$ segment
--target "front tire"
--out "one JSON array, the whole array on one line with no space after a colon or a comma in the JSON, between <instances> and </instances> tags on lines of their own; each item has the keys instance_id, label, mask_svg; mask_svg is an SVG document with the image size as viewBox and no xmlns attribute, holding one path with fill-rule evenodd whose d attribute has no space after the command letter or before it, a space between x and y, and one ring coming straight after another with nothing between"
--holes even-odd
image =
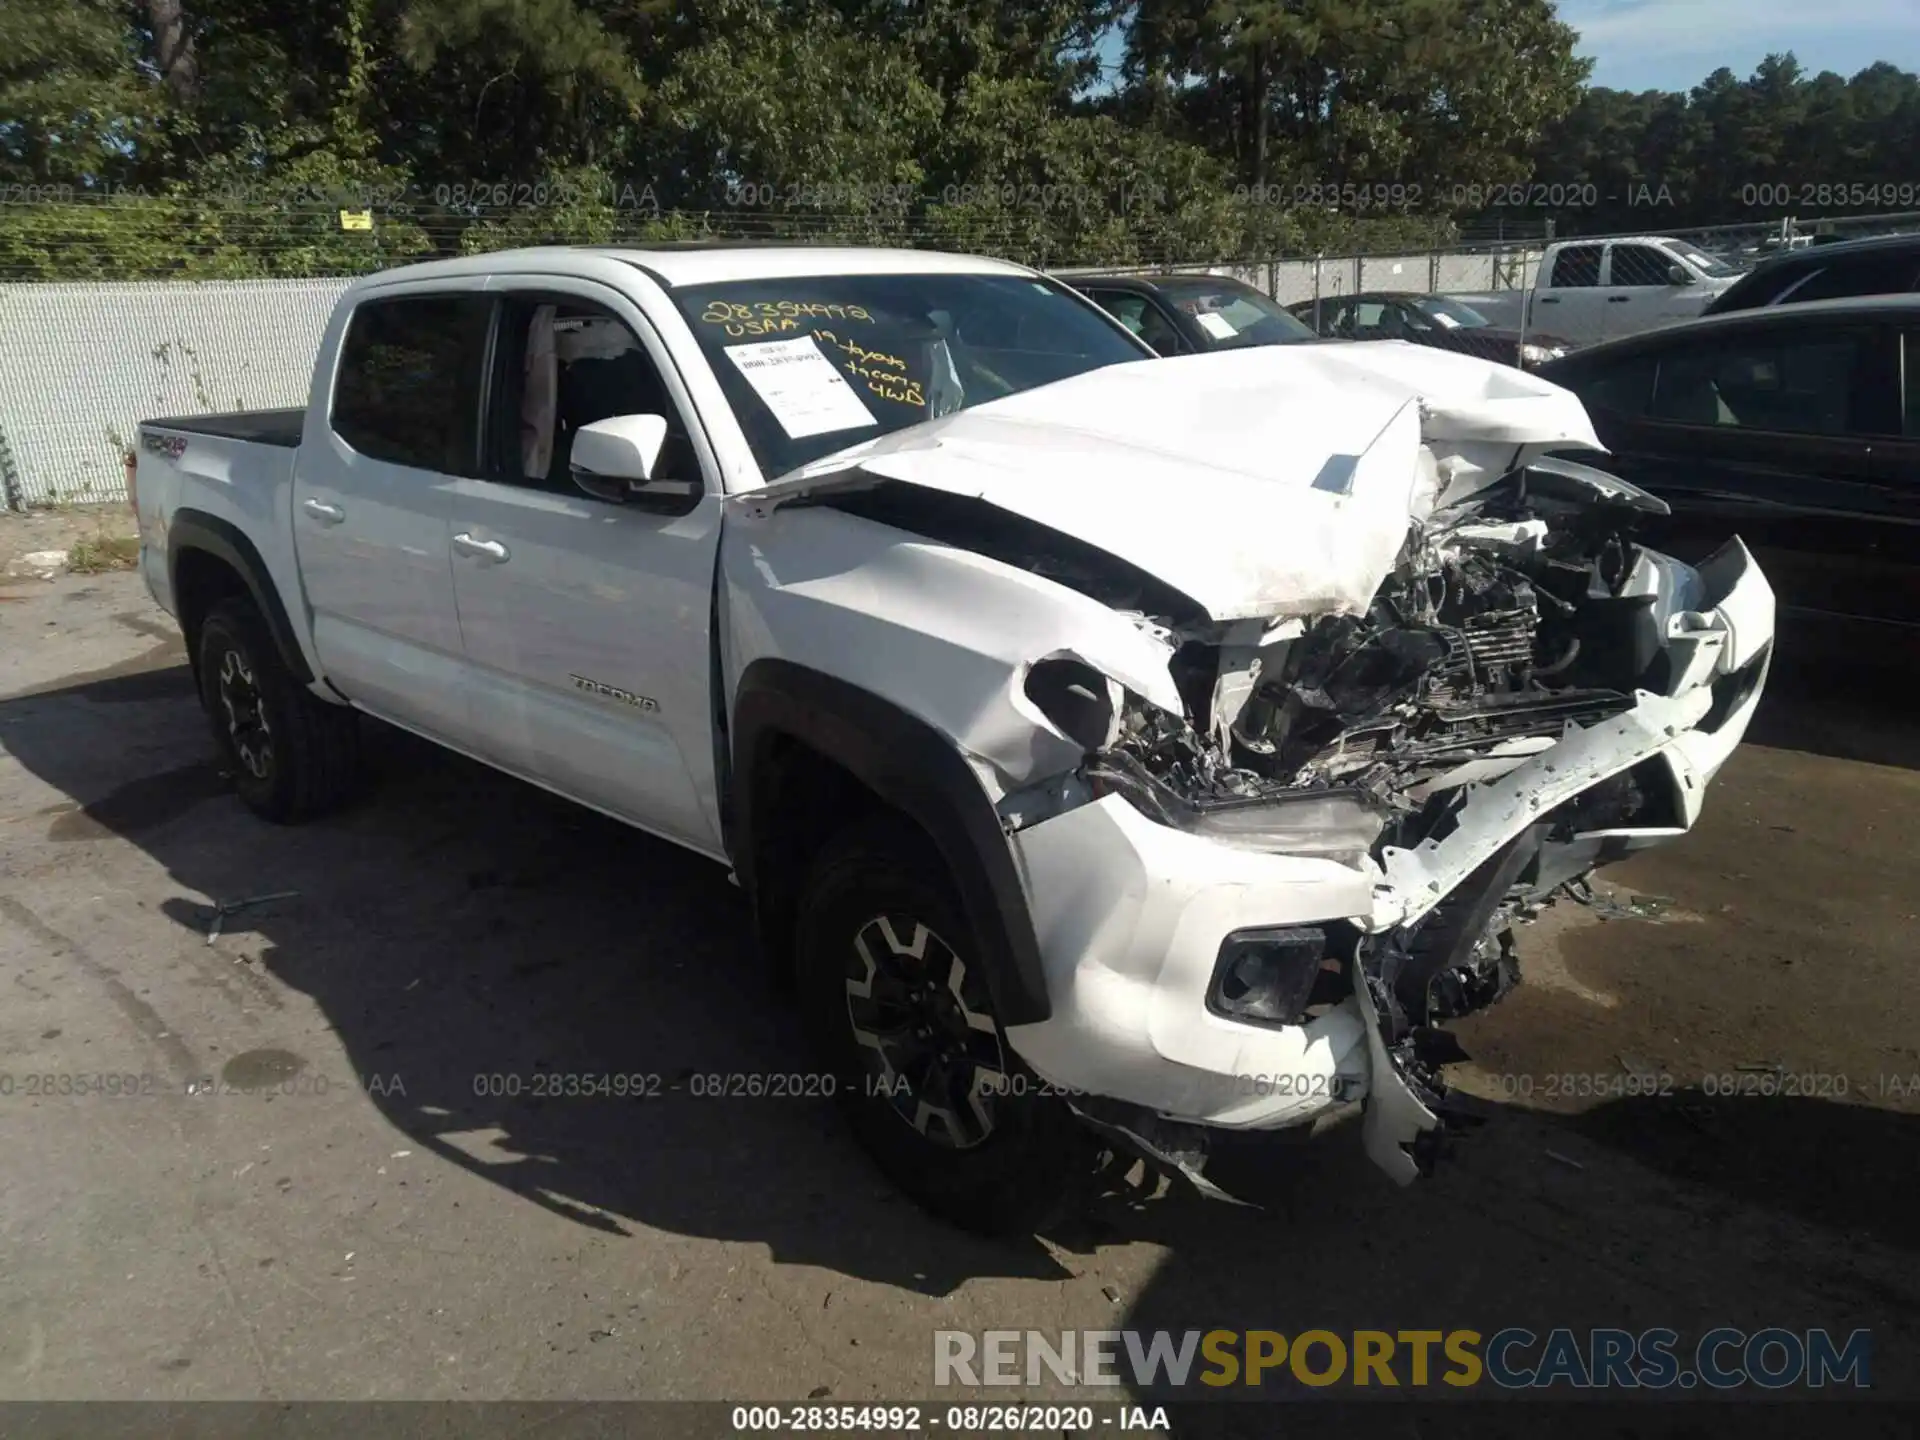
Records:
<instances>
[{"instance_id":1,"label":"front tire","mask_svg":"<svg viewBox=\"0 0 1920 1440\"><path fill-rule=\"evenodd\" d=\"M910 824L888 817L846 830L820 854L802 897L798 916L797 973L806 1026L858 1140L892 1182L924 1208L963 1229L989 1235L1032 1233L1074 1205L1096 1173L1100 1146L1013 1053L994 1015L978 947L930 843Z\"/></svg>"},{"instance_id":2,"label":"front tire","mask_svg":"<svg viewBox=\"0 0 1920 1440\"><path fill-rule=\"evenodd\" d=\"M352 710L314 698L289 673L263 620L250 600L235 597L214 606L201 625L198 650L201 697L218 750L242 801L255 813L277 823L294 823L334 808L352 793L359 775L358 719Z\"/></svg>"}]
</instances>

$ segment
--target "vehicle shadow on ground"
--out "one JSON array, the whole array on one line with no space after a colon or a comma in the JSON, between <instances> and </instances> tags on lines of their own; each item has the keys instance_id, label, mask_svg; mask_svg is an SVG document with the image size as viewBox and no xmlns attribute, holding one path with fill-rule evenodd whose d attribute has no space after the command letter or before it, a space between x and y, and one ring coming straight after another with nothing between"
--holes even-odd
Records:
<instances>
[{"instance_id":1,"label":"vehicle shadow on ground","mask_svg":"<svg viewBox=\"0 0 1920 1440\"><path fill-rule=\"evenodd\" d=\"M214 1077L268 1085L292 1063L360 1087L408 1141L574 1223L614 1235L642 1226L695 1236L766 1243L775 1258L939 1295L976 1275L1057 1276L1063 1273L1042 1244L998 1245L949 1230L900 1198L851 1142L833 1105L820 1098L794 1012L755 954L743 897L720 866L389 728L369 725L370 793L339 816L283 829L250 816L218 773L185 665L142 663L0 703L5 749L29 771L72 799L41 816L54 843L123 837L164 867L173 896L158 906L192 962L230 972L239 964L310 997L338 1037L351 1077L324 1055L211 1057ZM705 1076L794 1076L794 1098L708 1098ZM223 916L218 946L203 946L216 903L297 893Z\"/></svg>"},{"instance_id":2,"label":"vehicle shadow on ground","mask_svg":"<svg viewBox=\"0 0 1920 1440\"><path fill-rule=\"evenodd\" d=\"M805 1075L812 1069L792 1011L753 953L743 899L718 866L407 736L371 726L372 793L326 822L283 830L256 820L224 791L183 665L154 656L0 705L0 732L12 757L71 800L45 812L50 842L124 838L153 858L181 891L160 907L191 955L223 969L249 962L318 1005L370 1102L413 1143L549 1212L610 1235L637 1227L766 1245L776 1263L809 1265L934 1296L976 1276L1064 1277L1069 1272L1039 1240L992 1243L957 1233L902 1201L853 1146L832 1106L816 1098L708 1098L697 1076ZM1514 1254L1515 1209L1534 1199L1574 1252L1591 1242L1537 1160L1551 1122L1506 1110L1476 1139L1471 1162L1409 1201L1361 1157L1354 1128L1311 1147L1269 1147L1242 1174L1264 1210L1225 1208L1180 1191L1160 1200L1123 1188L1049 1239L1071 1256L1138 1239L1175 1252L1119 1323L1175 1328L1298 1320L1311 1301L1316 1323L1401 1324L1410 1292L1438 1307L1611 1295L1608 1266L1587 1260L1522 1277L1494 1257ZM1777 1187L1777 1171L1823 1153L1836 1131L1825 1111L1800 1107L1754 1121L1756 1140L1691 1178L1738 1201L1780 1206L1825 1226L1884 1225L1897 1245L1892 1211L1832 1208L1808 1186ZM1913 1154L1912 1120L1870 1111L1853 1117L1839 1174L1861 1157ZM1678 1166L1659 1129L1628 1121L1592 1120L1588 1133L1656 1168ZM1656 1256L1689 1257L1706 1232L1689 1227L1645 1240ZM220 946L202 945L216 902L294 893L224 917ZM635 1095L576 1094L624 1075ZM232 1079L260 1056L222 1057ZM295 1057L324 1072L327 1057Z\"/></svg>"}]
</instances>

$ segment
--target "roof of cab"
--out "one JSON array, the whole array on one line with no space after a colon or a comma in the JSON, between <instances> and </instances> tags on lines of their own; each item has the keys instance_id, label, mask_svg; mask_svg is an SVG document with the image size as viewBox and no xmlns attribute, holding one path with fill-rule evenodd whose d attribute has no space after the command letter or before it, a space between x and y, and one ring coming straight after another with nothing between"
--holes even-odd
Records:
<instances>
[{"instance_id":1,"label":"roof of cab","mask_svg":"<svg viewBox=\"0 0 1920 1440\"><path fill-rule=\"evenodd\" d=\"M642 269L670 288L739 280L866 274L1033 274L1022 266L984 257L917 249L697 241L635 246L560 246L513 249L406 266L380 272L381 278L415 280L491 273L590 258L623 262Z\"/></svg>"},{"instance_id":2,"label":"roof of cab","mask_svg":"<svg viewBox=\"0 0 1920 1440\"><path fill-rule=\"evenodd\" d=\"M1834 264L1858 256L1872 256L1905 250L1920 250L1920 234L1900 233L1815 243L1799 249L1782 251L1757 261L1756 270L1764 267L1771 275L1790 269L1811 268Z\"/></svg>"}]
</instances>

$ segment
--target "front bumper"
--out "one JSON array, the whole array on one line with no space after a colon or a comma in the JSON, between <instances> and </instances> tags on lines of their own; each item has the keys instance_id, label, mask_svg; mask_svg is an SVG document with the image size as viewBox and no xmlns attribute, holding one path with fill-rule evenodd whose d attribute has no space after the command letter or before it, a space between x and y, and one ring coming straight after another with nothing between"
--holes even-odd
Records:
<instances>
[{"instance_id":1,"label":"front bumper","mask_svg":"<svg viewBox=\"0 0 1920 1440\"><path fill-rule=\"evenodd\" d=\"M1574 844L1605 842L1609 857L1683 833L1699 815L1705 786L1740 741L1761 695L1772 636L1773 594L1737 540L1700 569L1706 603L1668 621L1666 693L1639 692L1632 710L1568 736L1500 777L1472 786L1447 837L1350 865L1336 860L1251 852L1159 825L1113 794L1017 832L1011 839L1027 885L1052 1007L1046 1022L1008 1028L1008 1041L1037 1074L1054 1086L1136 1105L1166 1119L1234 1130L1274 1130L1301 1125L1350 1100L1366 1100L1365 1141L1369 1154L1402 1184L1417 1176L1416 1146L1441 1126L1423 1087L1403 1072L1395 1041L1356 965L1354 994L1304 1025L1260 1026L1211 1013L1205 1000L1223 939L1253 927L1341 925L1376 937L1414 923L1547 813L1610 777L1652 761L1667 767L1677 825L1576 835Z\"/></svg>"}]
</instances>

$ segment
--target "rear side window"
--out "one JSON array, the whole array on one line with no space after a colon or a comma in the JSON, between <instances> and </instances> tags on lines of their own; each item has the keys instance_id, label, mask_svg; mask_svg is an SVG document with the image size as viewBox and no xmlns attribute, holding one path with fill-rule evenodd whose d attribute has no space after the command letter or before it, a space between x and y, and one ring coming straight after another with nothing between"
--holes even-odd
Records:
<instances>
[{"instance_id":1,"label":"rear side window","mask_svg":"<svg viewBox=\"0 0 1920 1440\"><path fill-rule=\"evenodd\" d=\"M1351 305L1349 301L1336 299L1322 299L1319 322L1319 333L1326 335L1351 335ZM1309 308L1301 317L1305 323L1312 324L1314 318Z\"/></svg>"},{"instance_id":2,"label":"rear side window","mask_svg":"<svg viewBox=\"0 0 1920 1440\"><path fill-rule=\"evenodd\" d=\"M1817 267L1766 264L1744 276L1707 307L1705 313L1718 314L1755 308L1778 303L1795 288L1808 282L1810 276L1819 272Z\"/></svg>"},{"instance_id":3,"label":"rear side window","mask_svg":"<svg viewBox=\"0 0 1920 1440\"><path fill-rule=\"evenodd\" d=\"M1828 266L1778 298L1774 303L1796 303L1858 296L1909 292L1915 288L1916 271L1920 271L1920 256L1911 254L1883 256Z\"/></svg>"},{"instance_id":4,"label":"rear side window","mask_svg":"<svg viewBox=\"0 0 1920 1440\"><path fill-rule=\"evenodd\" d=\"M1602 245L1577 245L1564 248L1556 256L1548 288L1591 287L1599 285L1600 264L1603 250Z\"/></svg>"},{"instance_id":5,"label":"rear side window","mask_svg":"<svg viewBox=\"0 0 1920 1440\"><path fill-rule=\"evenodd\" d=\"M1871 337L1862 332L1788 338L1758 335L1704 343L1671 353L1660 365L1654 400L1654 417L1678 423L1785 433L1837 436L1856 430L1852 401L1859 388Z\"/></svg>"},{"instance_id":6,"label":"rear side window","mask_svg":"<svg viewBox=\"0 0 1920 1440\"><path fill-rule=\"evenodd\" d=\"M1601 410L1636 418L1646 414L1652 397L1654 378L1658 363L1656 355L1625 357L1604 365L1595 365L1585 373L1561 382L1573 389L1588 410Z\"/></svg>"},{"instance_id":7,"label":"rear side window","mask_svg":"<svg viewBox=\"0 0 1920 1440\"><path fill-rule=\"evenodd\" d=\"M355 311L342 350L331 416L332 428L358 452L373 459L454 475L471 476L478 474L479 402L483 362L493 300L476 294L414 297L368 302Z\"/></svg>"}]
</instances>

